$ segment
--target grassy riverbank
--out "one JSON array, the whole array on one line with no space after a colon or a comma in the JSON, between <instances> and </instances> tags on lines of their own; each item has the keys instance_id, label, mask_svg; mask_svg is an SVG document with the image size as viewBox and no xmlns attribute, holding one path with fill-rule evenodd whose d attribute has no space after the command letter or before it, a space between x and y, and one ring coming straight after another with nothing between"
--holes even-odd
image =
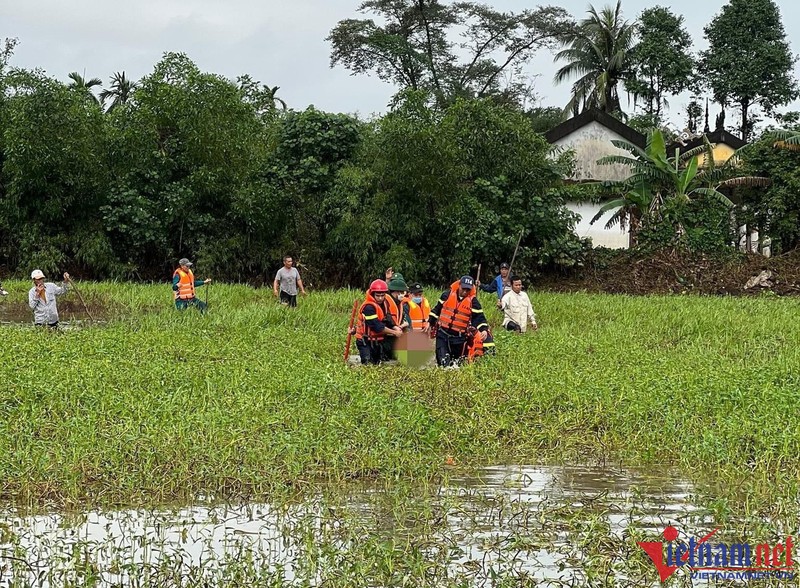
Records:
<instances>
[{"instance_id":1,"label":"grassy riverbank","mask_svg":"<svg viewBox=\"0 0 800 588\"><path fill-rule=\"evenodd\" d=\"M296 491L320 480L437 478L444 470L447 455L459 466L604 458L675 465L690 475L703 476L732 496L735 484L745 484L749 495L791 496L796 490L800 463L800 421L796 408L800 399L800 300L773 298L630 297L580 294L532 294L541 329L522 338L496 330L499 356L460 370L412 370L401 367L350 369L342 363L344 333L355 292L313 293L294 310L277 306L270 291L215 284L208 315L172 310L167 286L84 284L80 291L97 313L105 307L108 323L56 333L42 332L26 326L4 325L0 369L0 499L22 504L76 506L86 503L115 504L184 500L199 495L226 498L269 496ZM22 302L27 284L5 282L12 295L0 302L9 317Z\"/></svg>"}]
</instances>

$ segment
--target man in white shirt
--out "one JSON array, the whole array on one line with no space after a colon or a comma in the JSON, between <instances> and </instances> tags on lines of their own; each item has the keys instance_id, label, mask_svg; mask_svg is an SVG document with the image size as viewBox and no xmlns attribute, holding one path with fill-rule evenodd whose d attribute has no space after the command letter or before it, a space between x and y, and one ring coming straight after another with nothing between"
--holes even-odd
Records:
<instances>
[{"instance_id":1,"label":"man in white shirt","mask_svg":"<svg viewBox=\"0 0 800 588\"><path fill-rule=\"evenodd\" d=\"M48 326L52 328L58 328L59 318L57 309L56 298L66 293L68 289L67 285L71 281L68 273L63 274L64 281L60 287L50 282L45 282L45 275L41 270L36 269L30 274L34 285L29 291L29 306L34 314L34 323L38 326Z\"/></svg>"},{"instance_id":2,"label":"man in white shirt","mask_svg":"<svg viewBox=\"0 0 800 588\"><path fill-rule=\"evenodd\" d=\"M522 283L520 278L513 276L511 278L511 291L504 295L501 301L501 308L504 313L503 327L510 331L514 331L520 333L525 333L527 329L527 325L530 323L532 329L536 330L538 327L533 309L527 293L522 291Z\"/></svg>"}]
</instances>

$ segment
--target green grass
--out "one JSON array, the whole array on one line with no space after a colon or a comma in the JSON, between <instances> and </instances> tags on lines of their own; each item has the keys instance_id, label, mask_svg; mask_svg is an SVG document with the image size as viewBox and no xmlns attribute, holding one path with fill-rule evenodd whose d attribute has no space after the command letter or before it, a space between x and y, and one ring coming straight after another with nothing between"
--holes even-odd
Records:
<instances>
[{"instance_id":1,"label":"green grass","mask_svg":"<svg viewBox=\"0 0 800 588\"><path fill-rule=\"evenodd\" d=\"M800 300L761 298L642 297L532 293L541 330L522 337L500 331L495 309L487 309L495 324L498 356L460 370L414 370L401 367L346 368L342 360L345 330L356 291L313 293L292 310L277 305L271 292L238 285L213 285L209 314L174 311L168 285L80 284L81 292L90 305L106 305L112 318L107 324L57 333L5 325L0 364L0 499L20 504L57 505L156 503L208 496L225 499L271 497L298 492L318 482L360 479L433 480L442 475L446 456L453 456L458 466L610 458L633 464L673 465L726 498L768 509L796 493L800 464L800 350ZM0 304L21 304L28 285L7 281L11 295Z\"/></svg>"}]
</instances>

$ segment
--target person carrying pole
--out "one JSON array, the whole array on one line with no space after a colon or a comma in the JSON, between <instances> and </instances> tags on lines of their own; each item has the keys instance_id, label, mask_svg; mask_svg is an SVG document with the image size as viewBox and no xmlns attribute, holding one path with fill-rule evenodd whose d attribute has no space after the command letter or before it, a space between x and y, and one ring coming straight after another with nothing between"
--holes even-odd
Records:
<instances>
[{"instance_id":1,"label":"person carrying pole","mask_svg":"<svg viewBox=\"0 0 800 588\"><path fill-rule=\"evenodd\" d=\"M51 282L45 282L45 274L39 269L34 269L31 274L31 278L33 282L33 286L29 291L29 295L28 299L29 305L34 314L34 322L36 326L47 326L53 329L57 328L59 324L59 318L57 309L56 298L64 294L68 291L68 283L70 283L70 278L68 273L63 274L63 281L60 287Z\"/></svg>"},{"instance_id":2,"label":"person carrying pole","mask_svg":"<svg viewBox=\"0 0 800 588\"><path fill-rule=\"evenodd\" d=\"M490 293L496 293L498 299L497 302L498 309L500 306L500 302L505 294L511 291L511 283L509 278L510 270L510 265L506 262L502 262L500 265L500 273L490 282L486 284L482 284L478 281L476 285L482 291Z\"/></svg>"}]
</instances>

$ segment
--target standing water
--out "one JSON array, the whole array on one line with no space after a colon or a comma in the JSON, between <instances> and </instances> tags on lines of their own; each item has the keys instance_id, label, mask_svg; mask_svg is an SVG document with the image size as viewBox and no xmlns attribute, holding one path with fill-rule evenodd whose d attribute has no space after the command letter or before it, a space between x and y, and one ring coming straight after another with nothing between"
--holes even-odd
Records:
<instances>
[{"instance_id":1,"label":"standing water","mask_svg":"<svg viewBox=\"0 0 800 588\"><path fill-rule=\"evenodd\" d=\"M455 586L524 585L583 586L605 577L603 585L620 586L651 584L654 577L635 541L655 540L669 522L691 533L711 524L702 510L693 505L690 484L661 473L592 466L495 466L460 477L452 476L443 484L434 488L350 486L343 492L327 488L319 494L298 503L200 506L25 516L9 510L0 516L0 586L135 585L318 585L410 585Z\"/></svg>"}]
</instances>

